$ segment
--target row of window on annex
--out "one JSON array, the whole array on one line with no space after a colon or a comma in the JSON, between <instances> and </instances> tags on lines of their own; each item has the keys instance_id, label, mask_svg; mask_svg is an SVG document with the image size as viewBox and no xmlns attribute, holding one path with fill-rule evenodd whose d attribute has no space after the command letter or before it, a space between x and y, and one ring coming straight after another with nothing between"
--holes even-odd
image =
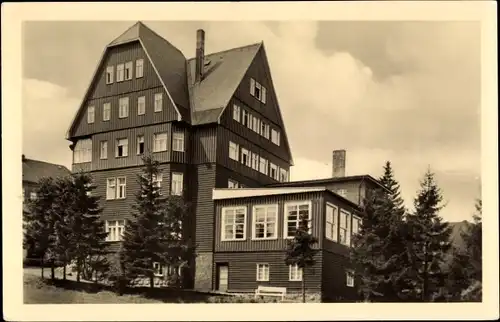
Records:
<instances>
[{"instance_id":1,"label":"row of window on annex","mask_svg":"<svg viewBox=\"0 0 500 322\"><path fill-rule=\"evenodd\" d=\"M229 158L246 166L254 170L270 177L278 181L283 182L289 182L289 173L287 169L281 168L276 164L245 147L241 146L235 142L229 141Z\"/></svg>"},{"instance_id":2,"label":"row of window on annex","mask_svg":"<svg viewBox=\"0 0 500 322\"><path fill-rule=\"evenodd\" d=\"M151 152L163 152L167 151L169 137L168 132L158 132L149 137L142 134L135 137L135 151L131 151L129 139L128 137L123 137L112 141L106 140L102 140L98 142L99 146L99 159L104 160L109 159L112 155L115 158L122 158L127 157L133 153L137 155L143 155L146 151L145 140L151 140ZM92 151L92 139L78 140L73 151L73 164L91 162L93 158ZM172 141L172 151L181 152L185 152L185 137L184 132L178 131L174 131L170 137Z\"/></svg>"},{"instance_id":3,"label":"row of window on annex","mask_svg":"<svg viewBox=\"0 0 500 322\"><path fill-rule=\"evenodd\" d=\"M136 102L131 102L130 97L126 96L118 98L118 110L117 115L118 119L128 118L130 114L130 110L133 109L133 112L140 116L146 115L146 112L150 109L145 95L141 96L138 96ZM111 120L112 114L116 112L116 107L112 105L111 99L110 101L104 103L100 106L101 110L100 114L103 122L107 122ZM154 93L153 112L155 113L163 111L163 92ZM96 105L91 105L87 107L87 123L90 124L94 123L96 119Z\"/></svg>"},{"instance_id":4,"label":"row of window on annex","mask_svg":"<svg viewBox=\"0 0 500 322\"><path fill-rule=\"evenodd\" d=\"M144 75L144 59L136 59L134 65L134 61L128 61L116 64L117 65L110 65L106 67L106 84L110 85L115 82L119 83L120 82L132 80L135 75L135 78L142 78ZM134 71L134 66L135 68L135 74ZM116 78L114 77L116 73Z\"/></svg>"},{"instance_id":5,"label":"row of window on annex","mask_svg":"<svg viewBox=\"0 0 500 322\"><path fill-rule=\"evenodd\" d=\"M265 138L269 140L276 145L280 147L280 131L276 129L271 127L269 123L266 122L239 104L235 103L233 105L233 120L237 122Z\"/></svg>"}]
</instances>

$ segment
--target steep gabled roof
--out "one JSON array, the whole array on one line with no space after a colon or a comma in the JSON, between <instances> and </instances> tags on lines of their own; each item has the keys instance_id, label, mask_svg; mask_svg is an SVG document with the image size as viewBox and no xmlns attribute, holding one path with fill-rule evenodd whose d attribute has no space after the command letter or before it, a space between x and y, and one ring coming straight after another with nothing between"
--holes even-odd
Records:
<instances>
[{"instance_id":1,"label":"steep gabled roof","mask_svg":"<svg viewBox=\"0 0 500 322\"><path fill-rule=\"evenodd\" d=\"M42 177L61 177L72 174L65 166L60 165L32 159L23 158L22 163L22 180L25 182L37 183Z\"/></svg>"},{"instance_id":2,"label":"steep gabled roof","mask_svg":"<svg viewBox=\"0 0 500 322\"><path fill-rule=\"evenodd\" d=\"M189 59L187 63L188 81L191 100L191 119L193 125L197 125L218 122L220 117L243 78L263 43L257 43L250 45L231 49L220 52L205 55L204 72L204 77L200 83L195 83L195 58Z\"/></svg>"}]
</instances>

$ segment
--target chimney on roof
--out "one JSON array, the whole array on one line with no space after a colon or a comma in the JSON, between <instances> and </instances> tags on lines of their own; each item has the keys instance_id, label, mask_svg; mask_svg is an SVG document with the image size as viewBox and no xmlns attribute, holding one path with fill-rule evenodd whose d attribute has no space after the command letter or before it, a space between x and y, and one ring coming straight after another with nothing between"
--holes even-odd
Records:
<instances>
[{"instance_id":1,"label":"chimney on roof","mask_svg":"<svg viewBox=\"0 0 500 322\"><path fill-rule=\"evenodd\" d=\"M335 150L333 151L332 160L332 177L334 178L345 177L346 161L346 150Z\"/></svg>"},{"instance_id":2,"label":"chimney on roof","mask_svg":"<svg viewBox=\"0 0 500 322\"><path fill-rule=\"evenodd\" d=\"M26 159L26 158L24 154L22 154L22 161L23 163Z\"/></svg>"},{"instance_id":3,"label":"chimney on roof","mask_svg":"<svg viewBox=\"0 0 500 322\"><path fill-rule=\"evenodd\" d=\"M203 29L198 29L197 32L196 53L196 67L195 82L198 83L203 79L204 65L204 60L205 38L205 33Z\"/></svg>"}]
</instances>

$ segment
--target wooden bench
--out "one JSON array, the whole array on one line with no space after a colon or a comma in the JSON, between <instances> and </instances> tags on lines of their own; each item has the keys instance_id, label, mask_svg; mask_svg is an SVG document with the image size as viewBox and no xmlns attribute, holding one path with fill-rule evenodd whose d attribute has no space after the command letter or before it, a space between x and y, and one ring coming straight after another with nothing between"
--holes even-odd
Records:
<instances>
[{"instance_id":1,"label":"wooden bench","mask_svg":"<svg viewBox=\"0 0 500 322\"><path fill-rule=\"evenodd\" d=\"M259 296L272 296L281 297L282 300L284 300L286 293L286 287L278 287L262 286L258 286L258 287L255 291L255 299Z\"/></svg>"}]
</instances>

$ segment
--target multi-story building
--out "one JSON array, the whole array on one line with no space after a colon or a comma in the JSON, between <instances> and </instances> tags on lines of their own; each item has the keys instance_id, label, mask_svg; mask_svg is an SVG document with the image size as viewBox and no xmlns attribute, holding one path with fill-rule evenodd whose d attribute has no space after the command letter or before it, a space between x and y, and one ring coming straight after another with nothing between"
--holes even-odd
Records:
<instances>
[{"instance_id":1,"label":"multi-story building","mask_svg":"<svg viewBox=\"0 0 500 322\"><path fill-rule=\"evenodd\" d=\"M36 191L38 187L39 180L44 177L52 177L54 178L67 176L72 172L64 166L32 159L26 158L24 154L22 156L22 182L23 214L29 211L26 204L26 200L33 200L37 198ZM29 249L23 247L23 259L31 255Z\"/></svg>"},{"instance_id":2,"label":"multi-story building","mask_svg":"<svg viewBox=\"0 0 500 322\"><path fill-rule=\"evenodd\" d=\"M345 273L350 236L361 201L370 187L380 185L370 176L345 177L342 169L345 165L345 152L334 152L334 174L343 178L289 183L289 170L293 161L263 42L205 55L205 32L197 30L195 58L186 59L183 53L139 21L113 41L105 48L80 107L67 133L73 152L73 171L83 170L92 173L97 187L95 193L102 197L103 215L111 249L117 249L127 220L132 218L131 209L138 186L136 176L141 170L141 156L149 152L160 164L161 174L156 178L164 194L181 194L191 206L190 221L183 226L196 245L196 255L189 271L194 289L205 290L251 291L260 283L285 285L294 289L300 273L292 268L288 269L282 260L285 240L293 234L294 213L305 211L312 215L312 230L320 239L316 276L306 283L315 290L335 288L339 280L334 274ZM261 210L266 220L275 220L272 229L254 229L261 218ZM343 295L328 295L347 297L353 291L350 287ZM257 278L266 273L268 281Z\"/></svg>"}]
</instances>

